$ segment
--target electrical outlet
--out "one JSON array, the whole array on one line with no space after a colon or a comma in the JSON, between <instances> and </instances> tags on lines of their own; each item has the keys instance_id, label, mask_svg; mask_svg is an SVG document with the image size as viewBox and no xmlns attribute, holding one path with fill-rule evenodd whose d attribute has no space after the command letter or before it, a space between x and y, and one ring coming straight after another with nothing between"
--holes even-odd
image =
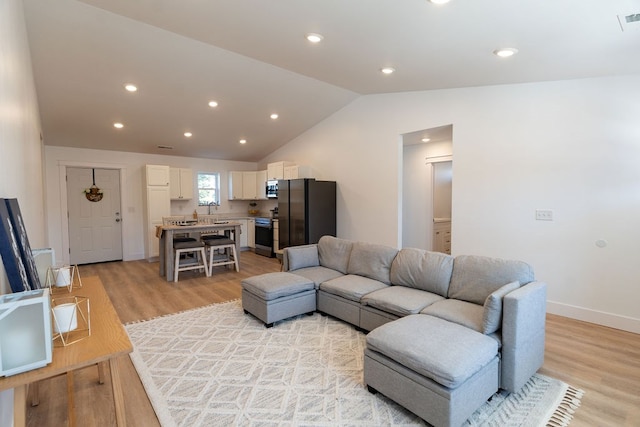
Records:
<instances>
[{"instance_id":1,"label":"electrical outlet","mask_svg":"<svg viewBox=\"0 0 640 427\"><path fill-rule=\"evenodd\" d=\"M537 209L536 208L535 215L536 220L547 221L553 221L553 211L548 209Z\"/></svg>"}]
</instances>

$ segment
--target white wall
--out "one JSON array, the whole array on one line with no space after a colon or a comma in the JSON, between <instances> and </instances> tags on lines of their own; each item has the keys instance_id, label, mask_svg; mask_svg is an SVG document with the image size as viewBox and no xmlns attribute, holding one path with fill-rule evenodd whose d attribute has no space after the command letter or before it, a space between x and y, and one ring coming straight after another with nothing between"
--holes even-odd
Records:
<instances>
[{"instance_id":1,"label":"white wall","mask_svg":"<svg viewBox=\"0 0 640 427\"><path fill-rule=\"evenodd\" d=\"M43 247L46 242L42 182L42 145L40 139L40 121L21 0L3 0L0 4L0 197L18 199L30 242L32 247ZM3 265L0 268L0 292L5 293L10 291Z\"/></svg>"},{"instance_id":2,"label":"white wall","mask_svg":"<svg viewBox=\"0 0 640 427\"><path fill-rule=\"evenodd\" d=\"M256 170L256 163L143 154L116 151L94 150L63 147L45 146L45 159L47 202L47 216L50 245L55 249L57 261L68 263L68 229L66 211L66 184L63 177L67 166L121 169L122 206L123 246L123 260L144 259L144 237L143 184L144 164L158 164L192 169L195 177L198 172L219 172L221 183L221 205L216 212L221 213L238 214L247 213L248 201L228 201L228 170ZM190 215L196 209L197 199L184 202L172 202L172 213ZM197 208L199 213L206 213L207 207Z\"/></svg>"},{"instance_id":3,"label":"white wall","mask_svg":"<svg viewBox=\"0 0 640 427\"><path fill-rule=\"evenodd\" d=\"M18 199L30 242L32 247L42 247L46 243L42 184L42 146L40 140L40 123L22 6L22 2L18 0L1 0L0 5L0 197ZM13 390L0 391L0 425L8 426L13 424ZM4 267L0 264L0 293L6 293L10 291Z\"/></svg>"},{"instance_id":4,"label":"white wall","mask_svg":"<svg viewBox=\"0 0 640 427\"><path fill-rule=\"evenodd\" d=\"M534 266L537 278L548 283L549 311L633 331L640 332L640 264L638 260L640 235L640 104L640 74L606 78L363 96L262 161L285 159L311 165L325 178L338 181L338 236L396 246L402 233L399 226L400 208L399 136L408 132L452 123L454 127L453 148L454 165L452 250L454 254L476 254L526 260ZM553 209L554 222L534 221L535 208ZM595 247L599 238L609 242L605 248Z\"/></svg>"}]
</instances>

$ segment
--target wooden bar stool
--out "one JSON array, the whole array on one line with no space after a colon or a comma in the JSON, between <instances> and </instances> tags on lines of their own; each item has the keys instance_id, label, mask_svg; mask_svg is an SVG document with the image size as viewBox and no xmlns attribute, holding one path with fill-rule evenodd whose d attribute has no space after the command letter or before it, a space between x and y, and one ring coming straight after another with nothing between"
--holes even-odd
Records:
<instances>
[{"instance_id":1,"label":"wooden bar stool","mask_svg":"<svg viewBox=\"0 0 640 427\"><path fill-rule=\"evenodd\" d=\"M209 264L208 262L209 272L208 276L211 276L213 267L216 266L235 265L236 272L239 272L239 265L237 257L235 242L231 239L221 236L221 238L210 238L204 241L204 243L207 247L209 252Z\"/></svg>"},{"instance_id":2,"label":"wooden bar stool","mask_svg":"<svg viewBox=\"0 0 640 427\"><path fill-rule=\"evenodd\" d=\"M175 242L174 245L175 258L174 273L174 281L178 282L178 275L180 271L185 271L198 269L200 270L204 269L207 277L210 277L210 270L207 265L205 245L202 241L185 241L183 242ZM193 257L186 257L182 260L180 259L182 254L191 254Z\"/></svg>"}]
</instances>

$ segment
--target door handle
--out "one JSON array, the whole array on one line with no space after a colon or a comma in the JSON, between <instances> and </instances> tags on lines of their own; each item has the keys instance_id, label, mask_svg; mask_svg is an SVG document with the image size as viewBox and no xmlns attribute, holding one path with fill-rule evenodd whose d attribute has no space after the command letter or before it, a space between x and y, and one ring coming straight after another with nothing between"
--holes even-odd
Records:
<instances>
[{"instance_id":1,"label":"door handle","mask_svg":"<svg viewBox=\"0 0 640 427\"><path fill-rule=\"evenodd\" d=\"M114 221L119 222L122 220L120 218L115 218L117 219Z\"/></svg>"}]
</instances>

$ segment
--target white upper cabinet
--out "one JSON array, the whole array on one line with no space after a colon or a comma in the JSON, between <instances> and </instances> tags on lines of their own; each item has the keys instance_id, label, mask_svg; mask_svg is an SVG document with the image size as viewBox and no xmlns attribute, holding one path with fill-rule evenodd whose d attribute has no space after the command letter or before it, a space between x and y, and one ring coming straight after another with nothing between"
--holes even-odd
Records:
<instances>
[{"instance_id":1,"label":"white upper cabinet","mask_svg":"<svg viewBox=\"0 0 640 427\"><path fill-rule=\"evenodd\" d=\"M161 165L146 165L146 186L169 186L170 180L170 170L169 166Z\"/></svg>"},{"instance_id":2,"label":"white upper cabinet","mask_svg":"<svg viewBox=\"0 0 640 427\"><path fill-rule=\"evenodd\" d=\"M244 172L240 171L230 171L229 174L229 189L228 200L243 200L243 176Z\"/></svg>"},{"instance_id":3,"label":"white upper cabinet","mask_svg":"<svg viewBox=\"0 0 640 427\"><path fill-rule=\"evenodd\" d=\"M266 199L266 182L267 170L263 171L233 171L229 172L229 200L249 200Z\"/></svg>"},{"instance_id":4,"label":"white upper cabinet","mask_svg":"<svg viewBox=\"0 0 640 427\"><path fill-rule=\"evenodd\" d=\"M257 172L251 171L249 172L243 172L242 185L242 194L244 199L257 199L257 185L256 176Z\"/></svg>"},{"instance_id":5,"label":"white upper cabinet","mask_svg":"<svg viewBox=\"0 0 640 427\"><path fill-rule=\"evenodd\" d=\"M257 199L267 199L266 192L267 170L262 170L264 171L257 171L256 174L257 196Z\"/></svg>"},{"instance_id":6,"label":"white upper cabinet","mask_svg":"<svg viewBox=\"0 0 640 427\"><path fill-rule=\"evenodd\" d=\"M306 166L294 165L292 166L288 166L284 167L284 179L313 178L310 167Z\"/></svg>"},{"instance_id":7,"label":"white upper cabinet","mask_svg":"<svg viewBox=\"0 0 640 427\"><path fill-rule=\"evenodd\" d=\"M295 164L291 162L280 161L280 162L269 163L267 166L267 179L270 180L286 179L284 175L284 171L285 167L290 166L294 166Z\"/></svg>"},{"instance_id":8,"label":"white upper cabinet","mask_svg":"<svg viewBox=\"0 0 640 427\"><path fill-rule=\"evenodd\" d=\"M191 169L181 168L170 168L170 194L171 200L189 200L193 198L194 191L193 174Z\"/></svg>"}]
</instances>

